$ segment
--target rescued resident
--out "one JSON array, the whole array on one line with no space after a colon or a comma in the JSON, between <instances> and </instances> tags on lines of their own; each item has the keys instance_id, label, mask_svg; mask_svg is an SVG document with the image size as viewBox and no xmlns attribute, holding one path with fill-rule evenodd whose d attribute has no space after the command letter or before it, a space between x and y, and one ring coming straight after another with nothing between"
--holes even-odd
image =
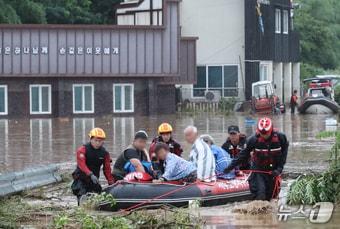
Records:
<instances>
[{"instance_id":1,"label":"rescued resident","mask_svg":"<svg viewBox=\"0 0 340 229\"><path fill-rule=\"evenodd\" d=\"M217 178L224 179L231 179L235 178L235 172L233 171L227 174L224 174L224 169L230 164L232 160L230 156L225 150L218 146L214 144L214 140L212 136L205 134L207 135L201 135L200 138L206 143L210 146L211 150L214 155L216 164L215 167L215 171Z\"/></svg>"},{"instance_id":2,"label":"rescued resident","mask_svg":"<svg viewBox=\"0 0 340 229\"><path fill-rule=\"evenodd\" d=\"M192 145L190 155L190 161L193 162L197 169L197 177L199 181L207 182L211 182L216 180L215 169L215 158L210 148L203 140L199 138L197 128L194 126L189 126L185 128L184 132L185 138L188 143Z\"/></svg>"},{"instance_id":3,"label":"rescued resident","mask_svg":"<svg viewBox=\"0 0 340 229\"><path fill-rule=\"evenodd\" d=\"M196 181L197 175L196 167L190 162L176 155L177 154L170 153L169 147L167 144L163 143L157 143L155 147L155 152L157 156L160 160L164 161L164 172L160 178L161 179L155 180L152 182L157 183L164 181L176 181L187 182L191 183Z\"/></svg>"}]
</instances>

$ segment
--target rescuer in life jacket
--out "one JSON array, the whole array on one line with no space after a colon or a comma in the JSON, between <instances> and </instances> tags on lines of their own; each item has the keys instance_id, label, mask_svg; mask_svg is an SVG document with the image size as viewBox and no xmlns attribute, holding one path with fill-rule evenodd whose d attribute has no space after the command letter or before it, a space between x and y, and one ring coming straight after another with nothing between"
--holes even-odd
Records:
<instances>
[{"instance_id":1,"label":"rescuer in life jacket","mask_svg":"<svg viewBox=\"0 0 340 229\"><path fill-rule=\"evenodd\" d=\"M150 146L149 151L149 155L152 161L153 166L154 170L154 176L160 176L163 172L164 174L164 161L159 159L156 155L155 150L157 143L163 143L167 144L169 148L169 152L175 154L180 157L183 151L183 150L180 144L173 139L172 134L173 130L172 126L168 123L162 123L158 128L158 137L154 138Z\"/></svg>"},{"instance_id":2,"label":"rescuer in life jacket","mask_svg":"<svg viewBox=\"0 0 340 229\"><path fill-rule=\"evenodd\" d=\"M251 170L254 170L248 180L252 194L254 199L259 200L269 200L272 198L276 198L279 193L279 185L277 182L277 177L281 174L286 162L289 144L285 135L285 134L273 130L273 124L271 119L267 118L261 118L258 122L257 129L257 133L248 139L246 148L239 153L239 154L224 171L226 173L241 163L246 161L251 157Z\"/></svg>"},{"instance_id":3,"label":"rescuer in life jacket","mask_svg":"<svg viewBox=\"0 0 340 229\"><path fill-rule=\"evenodd\" d=\"M158 136L154 139L153 140L150 146L149 153L151 159L152 159L156 158L155 149L156 144L159 143L164 143L168 145L169 147L169 151L172 153L176 154L177 156L181 156L183 150L180 144L173 139L172 135L173 129L171 125L167 123L162 123L158 128L158 132L159 136Z\"/></svg>"},{"instance_id":4,"label":"rescuer in life jacket","mask_svg":"<svg viewBox=\"0 0 340 229\"><path fill-rule=\"evenodd\" d=\"M235 125L232 125L228 127L228 137L226 141L222 146L222 150L223 149L227 152L228 152L231 158L235 158L240 152L242 150L246 147L246 142L247 138L245 134L240 133L239 127ZM245 161L247 162L241 163L236 169L236 173L240 170L248 170L250 167L250 161Z\"/></svg>"},{"instance_id":5,"label":"rescuer in life jacket","mask_svg":"<svg viewBox=\"0 0 340 229\"><path fill-rule=\"evenodd\" d=\"M114 165L113 170L115 179L118 180L124 179L127 174L133 172L139 172L148 173L153 176L153 171L151 162L148 154L146 148L148 136L146 132L141 130L135 134L134 138L133 143L129 146L124 151L117 159Z\"/></svg>"},{"instance_id":6,"label":"rescuer in life jacket","mask_svg":"<svg viewBox=\"0 0 340 229\"><path fill-rule=\"evenodd\" d=\"M81 196L89 192L101 193L102 188L99 182L100 170L101 166L103 166L103 171L107 181L109 185L113 184L114 180L112 175L110 166L111 160L109 152L103 147L104 142L106 135L104 131L100 128L95 128L90 131L89 135L90 141L86 144L82 146L78 149L76 153L77 161L77 168L72 174L74 181L71 188L73 192L78 198L78 205Z\"/></svg>"}]
</instances>

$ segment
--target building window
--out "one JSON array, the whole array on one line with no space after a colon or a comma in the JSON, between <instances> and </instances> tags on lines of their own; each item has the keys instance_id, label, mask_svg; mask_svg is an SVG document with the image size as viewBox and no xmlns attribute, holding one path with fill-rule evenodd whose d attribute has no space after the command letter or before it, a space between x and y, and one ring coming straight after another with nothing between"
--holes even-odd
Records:
<instances>
[{"instance_id":1,"label":"building window","mask_svg":"<svg viewBox=\"0 0 340 229\"><path fill-rule=\"evenodd\" d=\"M113 94L114 112L117 113L123 113L134 112L134 85L132 84L114 84L113 87Z\"/></svg>"},{"instance_id":2,"label":"building window","mask_svg":"<svg viewBox=\"0 0 340 229\"><path fill-rule=\"evenodd\" d=\"M30 85L30 113L33 114L51 114L51 85Z\"/></svg>"},{"instance_id":3,"label":"building window","mask_svg":"<svg viewBox=\"0 0 340 229\"><path fill-rule=\"evenodd\" d=\"M93 84L76 84L74 85L73 86L73 112L76 113L94 113L94 88Z\"/></svg>"},{"instance_id":4,"label":"building window","mask_svg":"<svg viewBox=\"0 0 340 229\"><path fill-rule=\"evenodd\" d=\"M284 34L288 34L289 30L289 14L288 10L283 10L283 32Z\"/></svg>"},{"instance_id":5,"label":"building window","mask_svg":"<svg viewBox=\"0 0 340 229\"><path fill-rule=\"evenodd\" d=\"M8 99L7 90L7 85L0 85L0 115L6 115L9 113L7 112L8 106L8 102L7 97Z\"/></svg>"},{"instance_id":6,"label":"building window","mask_svg":"<svg viewBox=\"0 0 340 229\"><path fill-rule=\"evenodd\" d=\"M275 32L277 33L281 33L281 11L280 9L276 9L275 12Z\"/></svg>"},{"instance_id":7,"label":"building window","mask_svg":"<svg viewBox=\"0 0 340 229\"><path fill-rule=\"evenodd\" d=\"M269 78L269 68L268 64L260 64L260 81L267 81Z\"/></svg>"},{"instance_id":8,"label":"building window","mask_svg":"<svg viewBox=\"0 0 340 229\"><path fill-rule=\"evenodd\" d=\"M219 66L197 66L197 83L193 87L193 97L204 97L206 91L215 91L219 92L222 97L233 97L238 96L238 65L223 65Z\"/></svg>"}]
</instances>

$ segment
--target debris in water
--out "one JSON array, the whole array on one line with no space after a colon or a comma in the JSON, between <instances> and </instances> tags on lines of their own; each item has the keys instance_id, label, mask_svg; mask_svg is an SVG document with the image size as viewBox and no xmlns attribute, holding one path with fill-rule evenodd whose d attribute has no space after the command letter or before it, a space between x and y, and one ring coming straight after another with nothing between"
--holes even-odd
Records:
<instances>
[{"instance_id":1,"label":"debris in water","mask_svg":"<svg viewBox=\"0 0 340 229\"><path fill-rule=\"evenodd\" d=\"M252 201L248 203L241 204L234 207L232 211L234 213L249 214L253 215L260 214L270 214L275 211L273 210L275 209L274 204L273 202L256 200L258 201Z\"/></svg>"}]
</instances>

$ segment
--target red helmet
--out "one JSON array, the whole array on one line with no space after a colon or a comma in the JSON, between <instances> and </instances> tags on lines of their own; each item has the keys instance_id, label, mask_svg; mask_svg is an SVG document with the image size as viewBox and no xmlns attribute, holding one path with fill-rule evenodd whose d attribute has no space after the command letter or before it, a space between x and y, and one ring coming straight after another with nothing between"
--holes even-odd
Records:
<instances>
[{"instance_id":1,"label":"red helmet","mask_svg":"<svg viewBox=\"0 0 340 229\"><path fill-rule=\"evenodd\" d=\"M257 127L257 132L264 135L270 135L272 133L273 129L273 124L271 119L266 117L259 119Z\"/></svg>"}]
</instances>

